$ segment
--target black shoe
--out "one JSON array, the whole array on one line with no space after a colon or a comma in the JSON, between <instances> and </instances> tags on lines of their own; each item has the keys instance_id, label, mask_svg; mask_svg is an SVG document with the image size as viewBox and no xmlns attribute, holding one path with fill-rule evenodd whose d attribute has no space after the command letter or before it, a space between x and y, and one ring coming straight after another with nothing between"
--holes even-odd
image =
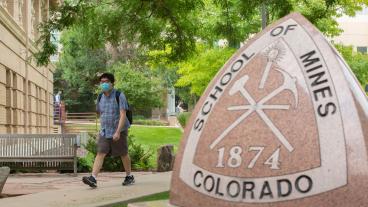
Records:
<instances>
[{"instance_id":1,"label":"black shoe","mask_svg":"<svg viewBox=\"0 0 368 207\"><path fill-rule=\"evenodd\" d=\"M122 184L123 186L130 185L136 182L135 181L135 180L133 175L130 175L126 176L123 183Z\"/></svg>"},{"instance_id":2,"label":"black shoe","mask_svg":"<svg viewBox=\"0 0 368 207\"><path fill-rule=\"evenodd\" d=\"M96 179L92 176L86 177L88 176L86 176L82 178L83 183L86 183L84 184L91 186L89 187L95 188L97 187L97 183Z\"/></svg>"}]
</instances>

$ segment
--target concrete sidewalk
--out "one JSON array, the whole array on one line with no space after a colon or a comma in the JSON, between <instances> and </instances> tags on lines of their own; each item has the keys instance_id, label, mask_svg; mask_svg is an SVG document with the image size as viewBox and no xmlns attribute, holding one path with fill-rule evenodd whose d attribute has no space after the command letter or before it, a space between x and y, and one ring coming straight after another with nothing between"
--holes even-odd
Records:
<instances>
[{"instance_id":1,"label":"concrete sidewalk","mask_svg":"<svg viewBox=\"0 0 368 207\"><path fill-rule=\"evenodd\" d=\"M114 203L130 200L136 198L169 190L171 176L171 172L161 173L155 173L146 172L142 173L134 173L136 180L136 184L129 186L121 186L123 173L103 173L99 175L98 182L98 188L92 189L81 182L81 178L86 174L81 174L77 177L73 177L66 175L44 175L36 176L38 174L18 176L20 175L11 176L5 185L3 193L10 195L28 193L33 193L27 195L5 198L0 199L0 206L13 207L40 207L38 206L47 207L81 207L104 206Z\"/></svg>"}]
</instances>

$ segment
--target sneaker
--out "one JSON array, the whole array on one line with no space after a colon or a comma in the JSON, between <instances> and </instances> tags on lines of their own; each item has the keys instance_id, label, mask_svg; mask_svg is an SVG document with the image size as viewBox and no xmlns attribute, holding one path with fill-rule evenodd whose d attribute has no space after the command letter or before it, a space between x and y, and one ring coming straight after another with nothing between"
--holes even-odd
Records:
<instances>
[{"instance_id":1,"label":"sneaker","mask_svg":"<svg viewBox=\"0 0 368 207\"><path fill-rule=\"evenodd\" d=\"M136 182L135 181L135 180L133 175L130 175L126 176L123 183L122 184L123 186L130 185Z\"/></svg>"},{"instance_id":2,"label":"sneaker","mask_svg":"<svg viewBox=\"0 0 368 207\"><path fill-rule=\"evenodd\" d=\"M92 176L86 177L88 176L83 177L82 181L83 181L84 184L88 185L93 188L96 188L97 186L97 182L95 178L91 175Z\"/></svg>"}]
</instances>

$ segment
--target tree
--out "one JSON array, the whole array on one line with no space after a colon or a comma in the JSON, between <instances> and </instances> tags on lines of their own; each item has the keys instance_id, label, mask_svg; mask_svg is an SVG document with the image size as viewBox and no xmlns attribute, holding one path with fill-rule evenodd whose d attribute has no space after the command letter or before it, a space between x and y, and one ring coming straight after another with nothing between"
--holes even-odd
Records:
<instances>
[{"instance_id":1,"label":"tree","mask_svg":"<svg viewBox=\"0 0 368 207\"><path fill-rule=\"evenodd\" d=\"M203 24L200 34L209 42L224 38L228 40L230 47L237 48L240 42L242 42L252 34L256 33L261 29L260 14L261 5L265 5L268 12L267 17L270 23L284 16L293 11L296 11L301 13L327 36L333 36L337 35L341 32L335 18L345 14L353 16L356 10L360 10L362 5L367 5L367 0L355 1L351 0L345 1L323 0L300 1L292 0L270 0L264 1L242 0L214 0L212 1L206 1L204 9L205 13L199 18ZM179 86L191 86L191 93L200 96L212 78L228 59L223 57L230 57L231 52L227 55L222 56L220 51L210 49L208 50L200 50L197 55L180 64L178 72L181 76L176 85ZM356 66L351 66L355 72L360 71L358 65L350 61L349 63ZM222 58L216 60L217 55ZM213 62L215 60L219 61L217 63Z\"/></svg>"},{"instance_id":2,"label":"tree","mask_svg":"<svg viewBox=\"0 0 368 207\"><path fill-rule=\"evenodd\" d=\"M126 1L110 0L68 0L51 12L51 18L45 23L41 25L40 36L38 43L42 44L42 52L35 54L39 64L47 64L49 56L57 50L50 40L50 33L55 30L61 31L74 26L83 29L84 39L90 47L94 47L96 43L98 44L110 42L111 44L115 45L122 41L127 40L133 42L137 42L142 46L153 49L162 49L168 44L172 49L171 58L176 59L184 57L191 52L194 47L196 26L194 18L194 14L198 8L202 6L202 2L197 0L187 0L165 1L160 0L146 1L142 1L130 0Z\"/></svg>"},{"instance_id":3,"label":"tree","mask_svg":"<svg viewBox=\"0 0 368 207\"><path fill-rule=\"evenodd\" d=\"M115 63L109 70L115 74L115 88L122 91L126 96L130 105L133 108L134 114L144 115L142 114L150 113L152 108L162 106L161 98L163 93L163 89L161 84L160 79L154 76L147 70L144 72L135 69L134 66L128 63Z\"/></svg>"},{"instance_id":4,"label":"tree","mask_svg":"<svg viewBox=\"0 0 368 207\"><path fill-rule=\"evenodd\" d=\"M367 54L363 54L356 52L353 51L353 47L351 46L335 45L336 48L341 54L350 67L353 72L359 81L362 87L365 87L366 84L368 84L368 56Z\"/></svg>"},{"instance_id":5,"label":"tree","mask_svg":"<svg viewBox=\"0 0 368 207\"><path fill-rule=\"evenodd\" d=\"M63 52L61 53L59 62L57 65L54 81L55 81L55 91L63 90L63 98L67 106L67 110L75 112L87 112L95 110L95 100L96 96L95 92L97 88L98 78L98 73L106 71L107 63L109 57L105 50L104 46L102 45L93 49L87 47L84 43L83 35L81 34L81 30L77 28L71 28L71 29L63 33L61 41L63 45Z\"/></svg>"},{"instance_id":6,"label":"tree","mask_svg":"<svg viewBox=\"0 0 368 207\"><path fill-rule=\"evenodd\" d=\"M261 29L260 8L264 5L267 11L267 18L270 23L293 11L297 11L301 13L327 36L334 36L341 32L335 18L345 14L352 16L363 5L368 5L368 0L312 0L308 1L286 0L265 0L261 1L245 0L181 0L173 1L161 0L143 1L129 0L125 1L111 0L67 0L52 12L50 20L41 26L41 37L38 42L42 44L42 51L36 55L39 64L44 64L48 62L48 57L56 50L50 41L50 32L56 30L60 31L67 28L79 28L84 47L93 50L98 49L105 45L110 44L113 48L117 48L121 45L132 45L140 51L137 59L129 57L123 60L131 65L129 67L144 73L148 65L152 70L148 73L154 73L155 78L160 76L166 87L172 85L178 77L174 74L180 66L179 73L180 77L177 84L186 98L191 97L189 92L199 97L211 79L231 55L231 49L227 52L221 51L217 48L213 48L218 39L227 39L231 48L236 48L251 35L256 33ZM150 65L152 51L165 51L155 59L156 64ZM202 44L206 47L197 49L195 44Z\"/></svg>"},{"instance_id":7,"label":"tree","mask_svg":"<svg viewBox=\"0 0 368 207\"><path fill-rule=\"evenodd\" d=\"M228 42L230 47L237 48L239 47L240 43L245 41L252 34L257 33L260 29L260 19L258 15L258 9L256 4L253 8L251 3L245 8L252 7L245 13L240 9L244 3L239 0L212 0L210 1L206 1L204 12L200 19L206 22L208 26L204 26L205 30L203 35L201 35L205 37L209 35L204 33L211 33L215 34L214 40L218 42L218 39L226 39Z\"/></svg>"},{"instance_id":8,"label":"tree","mask_svg":"<svg viewBox=\"0 0 368 207\"><path fill-rule=\"evenodd\" d=\"M354 16L356 11L361 10L363 5L368 5L368 0L348 0L344 1L334 0L310 0L306 1L292 0L264 0L260 1L248 0L213 0L214 4L206 4L208 9L212 11L215 15L211 15L212 18L216 19L213 24L213 29L212 31L228 40L231 47L238 46L238 42L244 41L251 34L257 33L261 28L261 9L263 5L266 10L266 16L269 24L270 23L292 12L299 12L303 15L323 33L327 36L337 36L342 31L338 28L338 24L335 18L345 15Z\"/></svg>"},{"instance_id":9,"label":"tree","mask_svg":"<svg viewBox=\"0 0 368 207\"><path fill-rule=\"evenodd\" d=\"M203 46L199 46L197 51L195 55L194 55L186 61L179 63L179 70L177 71L180 76L175 86L182 87L190 86L190 92L198 97L202 95L208 84L225 63L230 57L234 52L236 50L228 47L226 48L215 47L217 48L210 48Z\"/></svg>"},{"instance_id":10,"label":"tree","mask_svg":"<svg viewBox=\"0 0 368 207\"><path fill-rule=\"evenodd\" d=\"M179 60L188 57L195 49L195 42L199 39L205 40L210 44L222 38L228 39L230 47L236 47L247 38L261 29L260 14L260 9L262 5L266 6L269 22L275 21L293 11L297 11L303 14L327 36L333 36L341 32L335 19L343 14L354 15L356 10L360 10L362 5L368 5L368 0L312 0L308 1L288 0L265 0L261 1L247 0L178 0L174 1L160 0L145 1L129 0L124 1L112 0L66 0L63 4L52 11L50 20L41 25L41 35L38 42L42 45L42 49L36 56L39 64L47 64L49 56L56 51L55 45L51 44L50 38L51 32L55 30L61 31L70 27L75 26L82 29L85 42L91 47L101 44L111 43L113 45L118 45L122 42L133 42L150 50L164 50L168 45L171 49L170 59Z\"/></svg>"}]
</instances>

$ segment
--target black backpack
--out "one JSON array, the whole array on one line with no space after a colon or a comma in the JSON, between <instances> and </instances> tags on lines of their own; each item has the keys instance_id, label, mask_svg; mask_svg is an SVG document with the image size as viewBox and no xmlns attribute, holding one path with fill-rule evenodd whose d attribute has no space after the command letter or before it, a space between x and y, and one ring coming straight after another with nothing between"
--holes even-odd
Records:
<instances>
[{"instance_id":1,"label":"black backpack","mask_svg":"<svg viewBox=\"0 0 368 207\"><path fill-rule=\"evenodd\" d=\"M133 125L133 116L132 111L129 105L128 100L127 102L128 106L128 110L126 110L126 115L131 125L132 123ZM120 96L121 92L120 91L116 91L115 93L116 97L116 101L117 101L119 107L120 101ZM97 103L98 105L102 97L102 93L101 92L98 96L98 101Z\"/></svg>"}]
</instances>

